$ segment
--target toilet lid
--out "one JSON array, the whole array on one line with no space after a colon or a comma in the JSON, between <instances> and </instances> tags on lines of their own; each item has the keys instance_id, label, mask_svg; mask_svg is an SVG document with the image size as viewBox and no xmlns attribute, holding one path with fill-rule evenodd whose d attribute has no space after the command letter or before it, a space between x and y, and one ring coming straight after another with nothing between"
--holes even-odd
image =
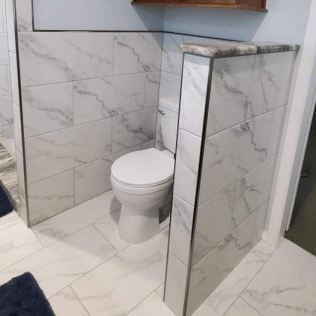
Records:
<instances>
[{"instance_id":1,"label":"toilet lid","mask_svg":"<svg viewBox=\"0 0 316 316\"><path fill-rule=\"evenodd\" d=\"M132 152L121 157L113 163L111 171L114 178L125 185L135 187L150 187L162 184L172 179L174 172L174 159L156 149L150 149Z\"/></svg>"}]
</instances>

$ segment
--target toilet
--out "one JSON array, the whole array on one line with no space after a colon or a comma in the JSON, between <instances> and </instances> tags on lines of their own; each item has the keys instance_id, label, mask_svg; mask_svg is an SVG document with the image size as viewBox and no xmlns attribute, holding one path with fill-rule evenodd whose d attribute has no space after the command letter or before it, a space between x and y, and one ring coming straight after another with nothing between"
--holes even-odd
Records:
<instances>
[{"instance_id":1,"label":"toilet","mask_svg":"<svg viewBox=\"0 0 316 316\"><path fill-rule=\"evenodd\" d=\"M114 194L122 204L118 230L120 237L126 242L130 244L137 244L145 242L160 232L159 215L159 208L165 205L170 191L173 185L174 167L174 156L176 143L177 127L178 119L177 108L171 103L161 101L162 105L159 106L159 117L164 146L166 150L160 151L154 148L132 152L120 157L113 163L111 171L111 180Z\"/></svg>"}]
</instances>

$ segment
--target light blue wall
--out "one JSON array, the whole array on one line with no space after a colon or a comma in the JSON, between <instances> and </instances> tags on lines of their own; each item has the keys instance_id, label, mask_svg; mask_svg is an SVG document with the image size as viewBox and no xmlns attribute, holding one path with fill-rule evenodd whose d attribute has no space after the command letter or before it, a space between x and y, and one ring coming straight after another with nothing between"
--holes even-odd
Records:
<instances>
[{"instance_id":1,"label":"light blue wall","mask_svg":"<svg viewBox=\"0 0 316 316\"><path fill-rule=\"evenodd\" d=\"M280 41L300 44L303 42L306 24L309 13L312 0L267 0L268 13L256 12L241 10L206 8L165 8L164 13L164 30L169 31L187 33L195 35L199 35L248 41L252 40L261 41Z\"/></svg>"},{"instance_id":2,"label":"light blue wall","mask_svg":"<svg viewBox=\"0 0 316 316\"><path fill-rule=\"evenodd\" d=\"M34 19L36 28L49 30L56 29L63 30L61 29L71 30L75 29L92 30L163 30L163 8L132 6L130 0L34 0L34 9L35 15Z\"/></svg>"}]
</instances>

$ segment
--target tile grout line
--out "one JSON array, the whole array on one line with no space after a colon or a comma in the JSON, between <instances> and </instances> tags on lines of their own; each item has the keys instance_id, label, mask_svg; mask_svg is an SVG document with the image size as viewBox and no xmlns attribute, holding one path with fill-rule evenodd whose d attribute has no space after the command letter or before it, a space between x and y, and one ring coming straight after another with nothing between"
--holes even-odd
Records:
<instances>
[{"instance_id":1,"label":"tile grout line","mask_svg":"<svg viewBox=\"0 0 316 316\"><path fill-rule=\"evenodd\" d=\"M77 294L74 290L70 284L69 286L75 295L75 296L78 300L81 305L87 313L89 316L90 316L90 315L89 311L88 311L83 303L80 299Z\"/></svg>"},{"instance_id":2,"label":"tile grout line","mask_svg":"<svg viewBox=\"0 0 316 316\"><path fill-rule=\"evenodd\" d=\"M259 315L263 316L262 313L261 313L255 308L244 299L241 297L238 298L241 299L243 301L256 311Z\"/></svg>"}]
</instances>

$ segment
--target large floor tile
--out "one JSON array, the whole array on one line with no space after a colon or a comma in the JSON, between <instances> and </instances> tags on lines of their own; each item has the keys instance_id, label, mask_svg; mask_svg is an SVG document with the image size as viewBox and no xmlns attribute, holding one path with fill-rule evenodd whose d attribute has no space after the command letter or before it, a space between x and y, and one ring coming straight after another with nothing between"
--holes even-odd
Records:
<instances>
[{"instance_id":1,"label":"large floor tile","mask_svg":"<svg viewBox=\"0 0 316 316\"><path fill-rule=\"evenodd\" d=\"M266 242L262 240L253 248L252 252L261 258L266 261L270 258L275 251L276 249L276 247L271 245Z\"/></svg>"},{"instance_id":2,"label":"large floor tile","mask_svg":"<svg viewBox=\"0 0 316 316\"><path fill-rule=\"evenodd\" d=\"M18 223L5 229L0 231L0 271L38 251L43 248L43 247L33 232L27 228L25 224L21 221Z\"/></svg>"},{"instance_id":3,"label":"large floor tile","mask_svg":"<svg viewBox=\"0 0 316 316\"><path fill-rule=\"evenodd\" d=\"M120 204L114 195L112 191L106 193L68 210L60 214L37 225L32 228L44 246L48 246L78 230L88 225L101 218L120 207Z\"/></svg>"},{"instance_id":4,"label":"large floor tile","mask_svg":"<svg viewBox=\"0 0 316 316\"><path fill-rule=\"evenodd\" d=\"M161 298L154 292L131 312L126 316L149 316L147 315L154 316L174 316L174 314L164 303Z\"/></svg>"},{"instance_id":5,"label":"large floor tile","mask_svg":"<svg viewBox=\"0 0 316 316\"><path fill-rule=\"evenodd\" d=\"M225 315L226 316L261 316L257 311L246 302L243 299L239 298L232 306L229 310Z\"/></svg>"},{"instance_id":6,"label":"large floor tile","mask_svg":"<svg viewBox=\"0 0 316 316\"><path fill-rule=\"evenodd\" d=\"M252 279L258 272L263 266L265 262L261 259L252 253L249 253L229 275L207 299L192 316L223 316L225 313L246 287Z\"/></svg>"},{"instance_id":7,"label":"large floor tile","mask_svg":"<svg viewBox=\"0 0 316 316\"><path fill-rule=\"evenodd\" d=\"M49 298L105 261L117 252L94 227L89 226L69 236L62 241L42 250L11 266L0 273L0 284L4 284L12 278L27 272L31 272L34 276L47 297Z\"/></svg>"},{"instance_id":8,"label":"large floor tile","mask_svg":"<svg viewBox=\"0 0 316 316\"><path fill-rule=\"evenodd\" d=\"M70 287L68 287L54 295L49 301L53 310L54 311L56 316L89 316L88 312L85 309L73 291Z\"/></svg>"},{"instance_id":9,"label":"large floor tile","mask_svg":"<svg viewBox=\"0 0 316 316\"><path fill-rule=\"evenodd\" d=\"M73 283L72 287L79 298L87 309L91 316L112 316L125 315L138 305L164 281L167 245L167 238L162 234L160 234L144 244L130 247L109 260L79 280Z\"/></svg>"},{"instance_id":10,"label":"large floor tile","mask_svg":"<svg viewBox=\"0 0 316 316\"><path fill-rule=\"evenodd\" d=\"M18 215L14 210L13 212L12 212L5 216L1 217L0 222L0 231L4 229L20 222L22 222L21 221Z\"/></svg>"},{"instance_id":11,"label":"large floor tile","mask_svg":"<svg viewBox=\"0 0 316 316\"><path fill-rule=\"evenodd\" d=\"M296 316L315 315L316 307L316 273L316 258L301 248L289 241L285 240L280 247L274 254L256 277L245 290L241 297L246 301L264 316Z\"/></svg>"}]
</instances>

